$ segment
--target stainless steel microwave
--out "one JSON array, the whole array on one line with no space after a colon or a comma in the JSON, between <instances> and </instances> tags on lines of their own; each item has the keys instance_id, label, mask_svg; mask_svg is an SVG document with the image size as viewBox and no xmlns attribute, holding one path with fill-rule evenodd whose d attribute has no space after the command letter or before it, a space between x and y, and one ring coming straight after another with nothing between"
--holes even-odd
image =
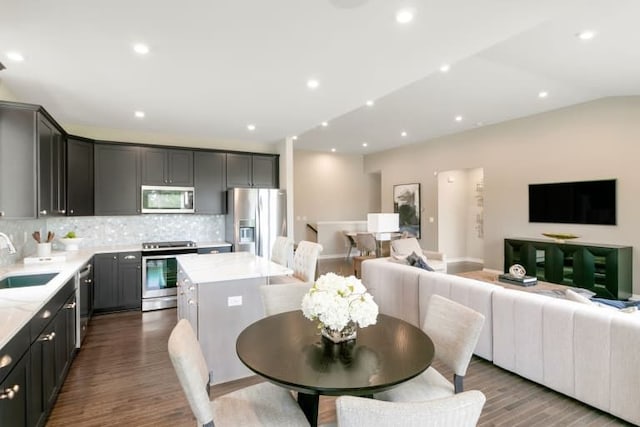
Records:
<instances>
[{"instance_id":1,"label":"stainless steel microwave","mask_svg":"<svg viewBox=\"0 0 640 427\"><path fill-rule=\"evenodd\" d=\"M194 187L188 187L152 186L141 186L142 209L141 210L142 213L194 213Z\"/></svg>"}]
</instances>

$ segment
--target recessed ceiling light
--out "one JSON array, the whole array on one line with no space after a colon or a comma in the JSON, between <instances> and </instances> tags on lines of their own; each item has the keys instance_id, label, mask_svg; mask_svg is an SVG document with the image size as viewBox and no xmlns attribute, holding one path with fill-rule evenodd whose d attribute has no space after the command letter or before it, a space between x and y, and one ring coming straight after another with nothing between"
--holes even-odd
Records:
<instances>
[{"instance_id":1,"label":"recessed ceiling light","mask_svg":"<svg viewBox=\"0 0 640 427\"><path fill-rule=\"evenodd\" d=\"M6 53L7 58L13 61L20 62L24 60L24 56L20 53L18 52L12 51Z\"/></svg>"},{"instance_id":2,"label":"recessed ceiling light","mask_svg":"<svg viewBox=\"0 0 640 427\"><path fill-rule=\"evenodd\" d=\"M404 24L408 23L412 21L414 17L414 13L412 10L408 9L400 9L396 14L396 21L399 23Z\"/></svg>"},{"instance_id":3,"label":"recessed ceiling light","mask_svg":"<svg viewBox=\"0 0 640 427\"><path fill-rule=\"evenodd\" d=\"M317 89L319 86L319 81L314 79L311 79L307 81L307 87L310 89Z\"/></svg>"},{"instance_id":4,"label":"recessed ceiling light","mask_svg":"<svg viewBox=\"0 0 640 427\"><path fill-rule=\"evenodd\" d=\"M149 53L150 49L149 50L149 46L143 43L137 43L133 45L133 50L137 53L141 55L145 55Z\"/></svg>"},{"instance_id":5,"label":"recessed ceiling light","mask_svg":"<svg viewBox=\"0 0 640 427\"><path fill-rule=\"evenodd\" d=\"M136 118L144 118L145 116L145 112L141 111L135 111L135 113L134 114Z\"/></svg>"},{"instance_id":6,"label":"recessed ceiling light","mask_svg":"<svg viewBox=\"0 0 640 427\"><path fill-rule=\"evenodd\" d=\"M440 71L443 73L447 73L450 69L450 65L448 64L443 64L442 66L441 64Z\"/></svg>"},{"instance_id":7,"label":"recessed ceiling light","mask_svg":"<svg viewBox=\"0 0 640 427\"><path fill-rule=\"evenodd\" d=\"M463 120L463 117L459 115L455 117L455 121L460 122Z\"/></svg>"},{"instance_id":8,"label":"recessed ceiling light","mask_svg":"<svg viewBox=\"0 0 640 427\"><path fill-rule=\"evenodd\" d=\"M325 121L321 123L321 126L326 127L328 126L328 122Z\"/></svg>"},{"instance_id":9,"label":"recessed ceiling light","mask_svg":"<svg viewBox=\"0 0 640 427\"><path fill-rule=\"evenodd\" d=\"M331 152L336 152L336 148L331 148Z\"/></svg>"},{"instance_id":10,"label":"recessed ceiling light","mask_svg":"<svg viewBox=\"0 0 640 427\"><path fill-rule=\"evenodd\" d=\"M368 145L368 143L367 142L363 142L362 145L363 147L367 147Z\"/></svg>"},{"instance_id":11,"label":"recessed ceiling light","mask_svg":"<svg viewBox=\"0 0 640 427\"><path fill-rule=\"evenodd\" d=\"M365 104L366 104L366 106L370 107L374 105L374 101L372 100L367 100Z\"/></svg>"},{"instance_id":12,"label":"recessed ceiling light","mask_svg":"<svg viewBox=\"0 0 640 427\"><path fill-rule=\"evenodd\" d=\"M298 139L298 136L294 136L293 135L292 140L294 140L294 141Z\"/></svg>"},{"instance_id":13,"label":"recessed ceiling light","mask_svg":"<svg viewBox=\"0 0 640 427\"><path fill-rule=\"evenodd\" d=\"M254 131L256 128L257 127L253 124L249 124L248 123L247 128L250 131Z\"/></svg>"},{"instance_id":14,"label":"recessed ceiling light","mask_svg":"<svg viewBox=\"0 0 640 427\"><path fill-rule=\"evenodd\" d=\"M548 92L544 91L542 91L538 93L538 97L540 98L544 98L548 97Z\"/></svg>"},{"instance_id":15,"label":"recessed ceiling light","mask_svg":"<svg viewBox=\"0 0 640 427\"><path fill-rule=\"evenodd\" d=\"M406 137L407 136L407 132L406 131L402 131L401 134L402 137Z\"/></svg>"},{"instance_id":16,"label":"recessed ceiling light","mask_svg":"<svg viewBox=\"0 0 640 427\"><path fill-rule=\"evenodd\" d=\"M576 34L577 37L582 40L590 40L594 38L596 34L594 31L588 30L584 30L586 31L582 31Z\"/></svg>"}]
</instances>

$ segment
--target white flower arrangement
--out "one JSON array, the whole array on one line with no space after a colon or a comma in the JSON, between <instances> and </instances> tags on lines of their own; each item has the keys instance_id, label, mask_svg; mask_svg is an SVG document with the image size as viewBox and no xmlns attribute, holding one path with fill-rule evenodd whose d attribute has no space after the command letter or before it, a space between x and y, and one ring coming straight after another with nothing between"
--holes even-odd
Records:
<instances>
[{"instance_id":1,"label":"white flower arrangement","mask_svg":"<svg viewBox=\"0 0 640 427\"><path fill-rule=\"evenodd\" d=\"M345 277L331 273L327 273L319 278L302 300L302 310L305 317L313 321L318 320L321 328L326 328L336 331L341 331L351 322L357 323L358 327L363 328L376 323L379 308L360 280L353 276Z\"/></svg>"}]
</instances>

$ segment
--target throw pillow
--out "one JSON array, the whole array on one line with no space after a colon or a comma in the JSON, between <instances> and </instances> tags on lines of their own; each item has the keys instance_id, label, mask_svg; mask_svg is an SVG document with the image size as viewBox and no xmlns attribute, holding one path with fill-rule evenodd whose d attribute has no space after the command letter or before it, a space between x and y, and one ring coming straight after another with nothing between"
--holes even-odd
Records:
<instances>
[{"instance_id":1,"label":"throw pillow","mask_svg":"<svg viewBox=\"0 0 640 427\"><path fill-rule=\"evenodd\" d=\"M390 260L392 262L404 265L408 265L407 256L395 255L391 255Z\"/></svg>"},{"instance_id":2,"label":"throw pillow","mask_svg":"<svg viewBox=\"0 0 640 427\"><path fill-rule=\"evenodd\" d=\"M412 252L409 256L406 257L407 261L408 264L428 271L434 271L434 269L428 265L423 256L417 255L416 252Z\"/></svg>"}]
</instances>

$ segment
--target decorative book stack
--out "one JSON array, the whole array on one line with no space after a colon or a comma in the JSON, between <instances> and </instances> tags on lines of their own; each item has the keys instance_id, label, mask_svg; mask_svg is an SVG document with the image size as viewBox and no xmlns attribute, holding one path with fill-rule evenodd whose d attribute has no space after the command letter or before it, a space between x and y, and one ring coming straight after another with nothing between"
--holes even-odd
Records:
<instances>
[{"instance_id":1,"label":"decorative book stack","mask_svg":"<svg viewBox=\"0 0 640 427\"><path fill-rule=\"evenodd\" d=\"M531 286L537 284L537 278L532 276L517 277L509 273L508 273L498 275L498 280L505 283L514 284L524 286Z\"/></svg>"}]
</instances>

